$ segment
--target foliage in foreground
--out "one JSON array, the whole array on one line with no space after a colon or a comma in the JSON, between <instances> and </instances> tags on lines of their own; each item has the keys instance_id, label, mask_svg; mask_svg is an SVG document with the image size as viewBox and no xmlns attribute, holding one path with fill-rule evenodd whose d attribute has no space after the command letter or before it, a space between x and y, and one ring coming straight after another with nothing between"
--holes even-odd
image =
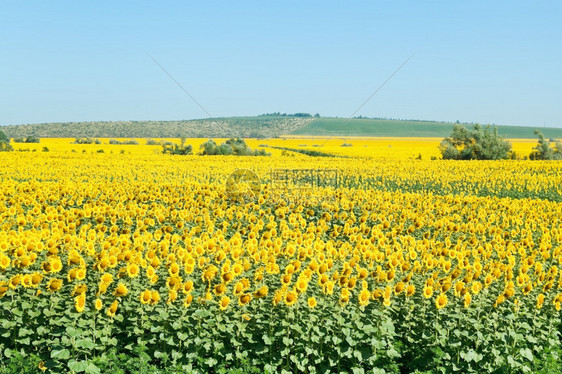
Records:
<instances>
[{"instance_id":1,"label":"foliage in foreground","mask_svg":"<svg viewBox=\"0 0 562 374\"><path fill-rule=\"evenodd\" d=\"M450 136L445 138L439 146L443 159L462 160L493 160L508 159L510 156L511 144L506 140L499 136L497 128L492 129L489 125L484 127L476 123L471 131L460 125L455 125L453 131Z\"/></svg>"}]
</instances>

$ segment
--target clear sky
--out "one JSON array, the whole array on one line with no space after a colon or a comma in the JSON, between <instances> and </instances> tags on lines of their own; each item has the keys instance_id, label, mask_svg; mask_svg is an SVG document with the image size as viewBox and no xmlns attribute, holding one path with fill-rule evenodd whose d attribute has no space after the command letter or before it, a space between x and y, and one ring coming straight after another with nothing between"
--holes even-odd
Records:
<instances>
[{"instance_id":1,"label":"clear sky","mask_svg":"<svg viewBox=\"0 0 562 374\"><path fill-rule=\"evenodd\" d=\"M213 117L253 115L269 112L307 112L330 116L348 117L413 53L413 58L357 114L362 116L488 123L501 125L562 126L562 1L452 1L262 1L25 1L5 0L0 6L0 125L31 123L100 120L171 120L204 118L208 116L147 55L154 56L201 104Z\"/></svg>"}]
</instances>

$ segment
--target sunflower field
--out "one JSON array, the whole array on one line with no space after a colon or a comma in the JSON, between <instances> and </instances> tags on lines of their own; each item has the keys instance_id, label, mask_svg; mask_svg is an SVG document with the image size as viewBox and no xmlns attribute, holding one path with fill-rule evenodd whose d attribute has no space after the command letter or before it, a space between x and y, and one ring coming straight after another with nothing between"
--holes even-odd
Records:
<instances>
[{"instance_id":1,"label":"sunflower field","mask_svg":"<svg viewBox=\"0 0 562 374\"><path fill-rule=\"evenodd\" d=\"M559 372L562 290L562 163L537 161L433 161L439 140L355 139L352 146L329 145L322 150L343 157L317 158L270 148L272 157L182 156L161 154L161 147L144 145L71 145L72 139L43 140L2 156L0 187L0 372L104 372L435 373L493 373ZM277 168L338 169L341 183L336 187L275 189L269 184L270 170ZM224 180L237 169L250 169L262 179L261 195L242 201L228 200ZM314 146L314 139L248 141L252 149L263 143L278 146Z\"/></svg>"}]
</instances>

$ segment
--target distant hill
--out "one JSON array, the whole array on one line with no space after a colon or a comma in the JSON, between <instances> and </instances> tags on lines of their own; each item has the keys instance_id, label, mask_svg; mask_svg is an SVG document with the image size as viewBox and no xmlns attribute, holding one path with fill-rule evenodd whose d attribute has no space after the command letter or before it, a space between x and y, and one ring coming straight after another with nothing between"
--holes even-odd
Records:
<instances>
[{"instance_id":1,"label":"distant hill","mask_svg":"<svg viewBox=\"0 0 562 374\"><path fill-rule=\"evenodd\" d=\"M195 138L200 137L204 138L215 137L272 137L290 133L309 124L314 119L295 116L269 116L217 118L211 119L168 121L127 121L93 122L47 123L39 124L13 125L0 127L10 138L30 136L61 138L83 137L98 138L173 138L182 137Z\"/></svg>"},{"instance_id":2,"label":"distant hill","mask_svg":"<svg viewBox=\"0 0 562 374\"><path fill-rule=\"evenodd\" d=\"M292 135L337 136L361 136L384 137L445 137L450 135L453 127L454 123L427 121L401 120L375 119L367 119L355 118L348 121L343 118L320 118L292 132ZM499 134L507 138L535 138L534 130L538 128L542 131L546 138L562 138L562 128L521 127L517 126L497 126ZM472 124L460 124L468 128L472 128Z\"/></svg>"},{"instance_id":3,"label":"distant hill","mask_svg":"<svg viewBox=\"0 0 562 374\"><path fill-rule=\"evenodd\" d=\"M415 137L444 137L450 135L454 124L444 122L356 118L349 120L343 118L309 117L302 117L295 115L269 115L248 117L230 117L209 119L170 121L134 121L53 123L4 126L0 127L10 137L36 136L41 137L62 137L71 138L75 137L106 138L150 138L195 137L205 138L220 137L240 137L263 138L288 135L333 136ZM537 128L543 132L546 138L562 138L562 128L521 127L515 126L497 126L500 135L509 138L535 138L533 131ZM470 123L461 125L471 127Z\"/></svg>"}]
</instances>

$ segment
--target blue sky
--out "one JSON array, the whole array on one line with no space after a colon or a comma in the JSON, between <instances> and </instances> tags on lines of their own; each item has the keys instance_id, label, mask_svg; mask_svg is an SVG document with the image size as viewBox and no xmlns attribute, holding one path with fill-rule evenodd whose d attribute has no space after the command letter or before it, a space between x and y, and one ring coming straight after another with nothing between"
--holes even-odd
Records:
<instances>
[{"instance_id":1,"label":"blue sky","mask_svg":"<svg viewBox=\"0 0 562 374\"><path fill-rule=\"evenodd\" d=\"M307 112L330 116L348 117L410 54L415 56L356 115L396 118L489 123L501 125L562 126L562 1L550 1L208 1L204 2L176 1L138 1L4 1L0 7L0 125L31 123L100 120L170 120L204 118L208 116L149 58L150 53L215 117L253 115L269 112Z\"/></svg>"}]
</instances>

